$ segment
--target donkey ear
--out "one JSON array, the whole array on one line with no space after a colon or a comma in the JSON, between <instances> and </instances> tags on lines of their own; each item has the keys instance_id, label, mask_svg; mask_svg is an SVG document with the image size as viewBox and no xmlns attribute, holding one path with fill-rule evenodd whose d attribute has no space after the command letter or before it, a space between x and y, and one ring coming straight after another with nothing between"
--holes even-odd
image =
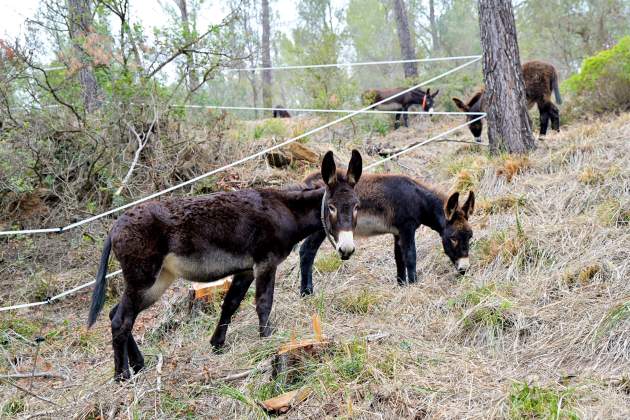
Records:
<instances>
[{"instance_id":1,"label":"donkey ear","mask_svg":"<svg viewBox=\"0 0 630 420\"><path fill-rule=\"evenodd\" d=\"M439 89L438 89L434 92L436 93L431 94L431 97L434 98L438 95L439 91Z\"/></svg>"},{"instance_id":2,"label":"donkey ear","mask_svg":"<svg viewBox=\"0 0 630 420\"><path fill-rule=\"evenodd\" d=\"M351 159L349 163L347 172L346 177L349 183L352 187L358 183L362 173L362 158L360 153L355 149L353 149Z\"/></svg>"},{"instance_id":3,"label":"donkey ear","mask_svg":"<svg viewBox=\"0 0 630 420\"><path fill-rule=\"evenodd\" d=\"M427 96L431 96L430 89L431 88L427 88L426 93Z\"/></svg>"},{"instance_id":4,"label":"donkey ear","mask_svg":"<svg viewBox=\"0 0 630 420\"><path fill-rule=\"evenodd\" d=\"M465 112L467 112L469 111L469 107L462 101L458 98L452 98L453 102L455 103L458 108Z\"/></svg>"},{"instance_id":5,"label":"donkey ear","mask_svg":"<svg viewBox=\"0 0 630 420\"><path fill-rule=\"evenodd\" d=\"M468 197L466 201L462 207L462 212L463 210L466 219L468 220L471 215L473 214L474 210L475 200L475 196L473 191L470 191Z\"/></svg>"},{"instance_id":6,"label":"donkey ear","mask_svg":"<svg viewBox=\"0 0 630 420\"><path fill-rule=\"evenodd\" d=\"M325 155L322 162L321 171L322 178L325 183L330 187L334 186L337 183L336 165L334 161L333 152L329 150Z\"/></svg>"},{"instance_id":7,"label":"donkey ear","mask_svg":"<svg viewBox=\"0 0 630 420\"><path fill-rule=\"evenodd\" d=\"M459 192L454 192L448 199L444 209L447 220L450 220L453 216L458 207L459 203Z\"/></svg>"}]
</instances>

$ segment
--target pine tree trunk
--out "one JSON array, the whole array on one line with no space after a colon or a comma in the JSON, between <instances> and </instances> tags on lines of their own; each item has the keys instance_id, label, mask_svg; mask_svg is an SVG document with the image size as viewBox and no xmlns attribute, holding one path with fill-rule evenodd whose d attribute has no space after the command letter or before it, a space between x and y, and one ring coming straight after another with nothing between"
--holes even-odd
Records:
<instances>
[{"instance_id":1,"label":"pine tree trunk","mask_svg":"<svg viewBox=\"0 0 630 420\"><path fill-rule=\"evenodd\" d=\"M185 42L187 43L193 40L193 35L190 28L190 20L187 8L187 0L175 0L180 11L182 29ZM197 88L199 83L197 75L196 68L194 61L194 57L192 53L186 53L187 67L187 84L189 91L191 91Z\"/></svg>"},{"instance_id":2,"label":"pine tree trunk","mask_svg":"<svg viewBox=\"0 0 630 420\"><path fill-rule=\"evenodd\" d=\"M411 36L409 28L409 23L405 5L403 0L393 0L393 7L396 20L397 30L401 51L402 59L407 60L411 60L415 59L415 49L411 40ZM405 63L403 66L405 78L413 77L417 77L418 75L417 63Z\"/></svg>"},{"instance_id":3,"label":"pine tree trunk","mask_svg":"<svg viewBox=\"0 0 630 420\"><path fill-rule=\"evenodd\" d=\"M514 19L513 10L511 2L502 0L479 0L479 15L483 56L483 71L485 82L484 107L487 113L489 142L492 152L505 151L512 153L524 153L535 148L535 142L531 128L531 123L527 110L526 98Z\"/></svg>"},{"instance_id":4,"label":"pine tree trunk","mask_svg":"<svg viewBox=\"0 0 630 420\"><path fill-rule=\"evenodd\" d=\"M269 0L262 0L262 63L263 67L271 67L270 36L270 13ZM263 107L270 108L273 106L272 101L272 77L271 70L263 70L262 75L262 85ZM269 110L266 114L270 114Z\"/></svg>"},{"instance_id":5,"label":"pine tree trunk","mask_svg":"<svg viewBox=\"0 0 630 420\"><path fill-rule=\"evenodd\" d=\"M68 0L68 28L70 37L74 46L74 49L82 65L78 75L79 81L82 88L82 95L85 111L90 113L100 105L99 90L98 85L91 66L90 59L83 51L83 45L89 32L90 34L92 23L92 15L89 0Z\"/></svg>"}]
</instances>

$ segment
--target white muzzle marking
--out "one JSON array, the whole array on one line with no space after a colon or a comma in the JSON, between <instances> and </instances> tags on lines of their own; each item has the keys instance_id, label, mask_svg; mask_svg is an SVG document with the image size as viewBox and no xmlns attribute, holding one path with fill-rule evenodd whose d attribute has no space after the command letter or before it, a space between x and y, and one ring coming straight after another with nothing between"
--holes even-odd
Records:
<instances>
[{"instance_id":1,"label":"white muzzle marking","mask_svg":"<svg viewBox=\"0 0 630 420\"><path fill-rule=\"evenodd\" d=\"M467 271L470 266L469 258L467 257L463 258L461 258L457 260L457 270L460 271Z\"/></svg>"},{"instance_id":2,"label":"white muzzle marking","mask_svg":"<svg viewBox=\"0 0 630 420\"><path fill-rule=\"evenodd\" d=\"M482 141L481 137L475 137L475 141L478 143L481 143Z\"/></svg>"},{"instance_id":3,"label":"white muzzle marking","mask_svg":"<svg viewBox=\"0 0 630 420\"><path fill-rule=\"evenodd\" d=\"M432 114L434 112L434 108L432 106L428 111L429 114Z\"/></svg>"},{"instance_id":4,"label":"white muzzle marking","mask_svg":"<svg viewBox=\"0 0 630 420\"><path fill-rule=\"evenodd\" d=\"M337 251L344 254L349 254L353 252L355 248L353 237L353 232L344 230L339 232L338 236L337 247Z\"/></svg>"}]
</instances>

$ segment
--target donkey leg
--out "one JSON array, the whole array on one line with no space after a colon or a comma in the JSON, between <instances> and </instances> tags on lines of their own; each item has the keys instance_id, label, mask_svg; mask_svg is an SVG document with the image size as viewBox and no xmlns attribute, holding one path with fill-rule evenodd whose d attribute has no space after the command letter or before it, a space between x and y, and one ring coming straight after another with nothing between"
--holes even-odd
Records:
<instances>
[{"instance_id":1,"label":"donkey leg","mask_svg":"<svg viewBox=\"0 0 630 420\"><path fill-rule=\"evenodd\" d=\"M245 296L247 291L254 279L253 270L248 270L234 275L231 285L222 303L222 308L219 320L210 342L215 351L220 349L224 345L227 331L233 315Z\"/></svg>"},{"instance_id":2,"label":"donkey leg","mask_svg":"<svg viewBox=\"0 0 630 420\"><path fill-rule=\"evenodd\" d=\"M272 307L275 282L276 265L270 264L263 264L262 266L258 266L255 268L256 286L256 309L259 319L259 331L261 337L268 337L272 332L272 328L269 321L269 317Z\"/></svg>"},{"instance_id":3,"label":"donkey leg","mask_svg":"<svg viewBox=\"0 0 630 420\"><path fill-rule=\"evenodd\" d=\"M408 120L408 116L410 116L406 113L403 115L404 126L408 128L409 127ZM406 112L407 112L408 111L408 107L403 107L403 111Z\"/></svg>"},{"instance_id":4,"label":"donkey leg","mask_svg":"<svg viewBox=\"0 0 630 420\"><path fill-rule=\"evenodd\" d=\"M552 103L550 101L549 106L549 114L550 116L552 129L556 131L559 131L560 127L560 117L558 108Z\"/></svg>"},{"instance_id":5,"label":"donkey leg","mask_svg":"<svg viewBox=\"0 0 630 420\"><path fill-rule=\"evenodd\" d=\"M402 254L407 274L407 278L409 283L416 283L416 261L415 230L411 230L410 232L403 232L400 234L401 242L400 240Z\"/></svg>"},{"instance_id":6,"label":"donkey leg","mask_svg":"<svg viewBox=\"0 0 630 420\"><path fill-rule=\"evenodd\" d=\"M128 352L128 347L127 345L137 314L133 300L126 292L122 298L111 318L112 344L114 352L115 374L116 381L130 379Z\"/></svg>"},{"instance_id":7,"label":"donkey leg","mask_svg":"<svg viewBox=\"0 0 630 420\"><path fill-rule=\"evenodd\" d=\"M396 112L395 117L394 129L398 129L400 126L400 120L401 114Z\"/></svg>"},{"instance_id":8,"label":"donkey leg","mask_svg":"<svg viewBox=\"0 0 630 420\"><path fill-rule=\"evenodd\" d=\"M546 103L538 103L538 107L540 118L540 137L544 137L546 134L548 126L549 119L548 104Z\"/></svg>"},{"instance_id":9,"label":"donkey leg","mask_svg":"<svg viewBox=\"0 0 630 420\"><path fill-rule=\"evenodd\" d=\"M400 244L400 236L394 234L394 249L395 259L397 271L397 283L402 286L406 283L406 270L403 258L402 250Z\"/></svg>"},{"instance_id":10,"label":"donkey leg","mask_svg":"<svg viewBox=\"0 0 630 420\"><path fill-rule=\"evenodd\" d=\"M311 295L313 292L312 275L312 268L314 260L319 248L326 237L325 232L322 230L311 235L301 245L299 253L300 257L301 283L301 288L300 292L301 296Z\"/></svg>"},{"instance_id":11,"label":"donkey leg","mask_svg":"<svg viewBox=\"0 0 630 420\"><path fill-rule=\"evenodd\" d=\"M135 375L144 368L144 360L143 356L138 347L135 341L132 333L130 331L127 343L127 348L128 362ZM112 321L117 310L119 305L117 303L111 310L109 314L110 321Z\"/></svg>"}]
</instances>

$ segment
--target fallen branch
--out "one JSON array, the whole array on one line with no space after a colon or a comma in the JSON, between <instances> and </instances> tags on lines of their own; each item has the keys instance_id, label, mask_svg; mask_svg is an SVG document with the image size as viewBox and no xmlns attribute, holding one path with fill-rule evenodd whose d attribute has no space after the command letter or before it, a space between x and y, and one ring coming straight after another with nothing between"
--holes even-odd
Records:
<instances>
[{"instance_id":1,"label":"fallen branch","mask_svg":"<svg viewBox=\"0 0 630 420\"><path fill-rule=\"evenodd\" d=\"M382 157L387 157L398 153L415 146L421 143L421 141L417 141L407 146L397 149L379 150L378 155ZM430 142L432 143L451 142L458 143L462 143L483 146L487 146L487 144L478 142L461 140L451 139L440 139Z\"/></svg>"},{"instance_id":2,"label":"fallen branch","mask_svg":"<svg viewBox=\"0 0 630 420\"><path fill-rule=\"evenodd\" d=\"M2 380L11 385L17 389L42 401L55 406L59 406L59 404L40 396L25 388L24 388L12 381L7 379L6 375L5 377L0 377L0 380Z\"/></svg>"},{"instance_id":3,"label":"fallen branch","mask_svg":"<svg viewBox=\"0 0 630 420\"><path fill-rule=\"evenodd\" d=\"M33 372L31 373L22 373L8 374L0 376L0 379L22 379L38 377L47 379L56 378L67 380L68 378L65 376L51 372Z\"/></svg>"},{"instance_id":4,"label":"fallen branch","mask_svg":"<svg viewBox=\"0 0 630 420\"><path fill-rule=\"evenodd\" d=\"M222 378L219 379L225 381L230 381L244 378L250 375L250 374L256 370L256 368L252 368L245 371L236 374L228 375Z\"/></svg>"}]
</instances>

